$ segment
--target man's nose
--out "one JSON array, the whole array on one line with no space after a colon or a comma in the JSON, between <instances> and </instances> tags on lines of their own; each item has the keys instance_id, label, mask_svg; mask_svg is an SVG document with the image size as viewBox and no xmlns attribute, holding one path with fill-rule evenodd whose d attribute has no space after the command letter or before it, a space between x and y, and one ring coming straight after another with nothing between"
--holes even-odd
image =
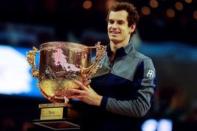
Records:
<instances>
[{"instance_id":1,"label":"man's nose","mask_svg":"<svg viewBox=\"0 0 197 131\"><path fill-rule=\"evenodd\" d=\"M117 28L118 26L116 22L115 22L110 26L113 28Z\"/></svg>"}]
</instances>

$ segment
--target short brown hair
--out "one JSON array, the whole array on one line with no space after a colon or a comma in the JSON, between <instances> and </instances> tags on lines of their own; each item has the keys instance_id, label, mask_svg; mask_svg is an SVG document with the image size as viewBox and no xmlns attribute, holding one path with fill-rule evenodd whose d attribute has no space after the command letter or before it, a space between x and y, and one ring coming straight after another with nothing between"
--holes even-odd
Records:
<instances>
[{"instance_id":1,"label":"short brown hair","mask_svg":"<svg viewBox=\"0 0 197 131\"><path fill-rule=\"evenodd\" d=\"M126 10L124 11L128 12L128 16L127 18L128 22L128 26L131 26L132 24L136 24L136 26L139 20L139 16L138 12L133 4L126 2L115 2L111 7L108 12L107 20L109 19L109 15L111 11L117 11Z\"/></svg>"}]
</instances>

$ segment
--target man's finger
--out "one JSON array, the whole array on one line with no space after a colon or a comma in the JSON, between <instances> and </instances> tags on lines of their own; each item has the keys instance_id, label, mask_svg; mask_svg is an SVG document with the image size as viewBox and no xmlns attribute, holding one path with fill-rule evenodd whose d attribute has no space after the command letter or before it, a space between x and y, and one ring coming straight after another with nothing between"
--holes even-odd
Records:
<instances>
[{"instance_id":1,"label":"man's finger","mask_svg":"<svg viewBox=\"0 0 197 131\"><path fill-rule=\"evenodd\" d=\"M83 90L75 89L69 89L71 90L67 90L67 91L70 97L71 94L72 95L84 95L85 92Z\"/></svg>"},{"instance_id":2,"label":"man's finger","mask_svg":"<svg viewBox=\"0 0 197 131\"><path fill-rule=\"evenodd\" d=\"M73 81L81 87L81 89L86 90L87 90L87 88L82 82L78 80L75 80Z\"/></svg>"},{"instance_id":3,"label":"man's finger","mask_svg":"<svg viewBox=\"0 0 197 131\"><path fill-rule=\"evenodd\" d=\"M75 95L67 97L70 99L76 99L81 101L83 98L83 96Z\"/></svg>"}]
</instances>

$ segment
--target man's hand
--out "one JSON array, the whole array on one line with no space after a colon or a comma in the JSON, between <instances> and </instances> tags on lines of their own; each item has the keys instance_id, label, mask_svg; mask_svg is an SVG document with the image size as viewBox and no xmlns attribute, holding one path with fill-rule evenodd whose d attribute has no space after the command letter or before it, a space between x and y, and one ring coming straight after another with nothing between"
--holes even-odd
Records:
<instances>
[{"instance_id":1,"label":"man's hand","mask_svg":"<svg viewBox=\"0 0 197 131\"><path fill-rule=\"evenodd\" d=\"M68 91L69 96L66 97L70 99L71 99L75 98L73 99L78 99L83 102L89 104L89 105L100 106L102 98L103 97L99 95L89 86L90 85L86 86L79 81L75 80L75 81L80 87L80 89L69 89Z\"/></svg>"}]
</instances>

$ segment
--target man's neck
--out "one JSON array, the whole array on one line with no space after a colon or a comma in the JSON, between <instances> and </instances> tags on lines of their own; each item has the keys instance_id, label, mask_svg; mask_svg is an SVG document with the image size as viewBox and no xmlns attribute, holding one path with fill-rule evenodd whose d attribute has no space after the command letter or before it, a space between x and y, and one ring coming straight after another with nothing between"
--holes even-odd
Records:
<instances>
[{"instance_id":1,"label":"man's neck","mask_svg":"<svg viewBox=\"0 0 197 131\"><path fill-rule=\"evenodd\" d=\"M110 47L111 51L115 54L118 49L124 47L128 45L129 41L125 43L115 43L111 41L110 42Z\"/></svg>"},{"instance_id":2,"label":"man's neck","mask_svg":"<svg viewBox=\"0 0 197 131\"><path fill-rule=\"evenodd\" d=\"M110 41L110 47L112 52L114 53L120 48L127 46L130 40L130 34L125 40L120 42L121 41Z\"/></svg>"}]
</instances>

